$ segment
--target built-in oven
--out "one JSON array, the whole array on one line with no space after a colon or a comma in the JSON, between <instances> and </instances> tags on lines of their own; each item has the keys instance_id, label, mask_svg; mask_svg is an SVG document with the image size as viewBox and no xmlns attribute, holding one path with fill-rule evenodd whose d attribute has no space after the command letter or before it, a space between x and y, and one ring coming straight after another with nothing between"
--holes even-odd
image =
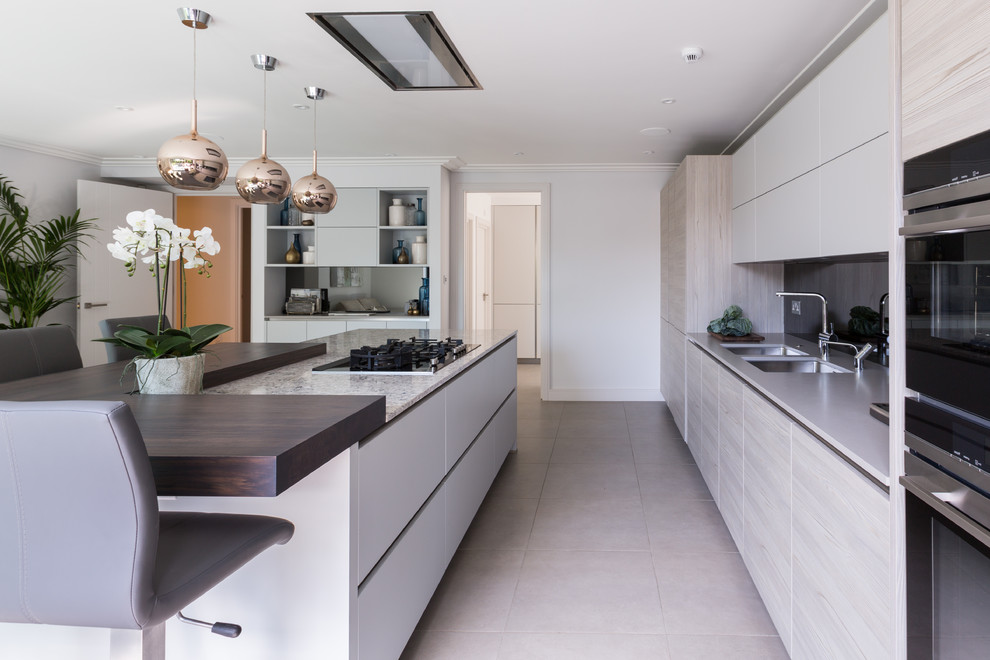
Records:
<instances>
[{"instance_id":1,"label":"built-in oven","mask_svg":"<svg viewBox=\"0 0 990 660\"><path fill-rule=\"evenodd\" d=\"M905 162L904 174L905 242L906 312L905 336L906 386L914 392L905 401L905 474L900 480L906 491L908 659L916 660L990 657L990 404L990 135L990 131Z\"/></svg>"}]
</instances>

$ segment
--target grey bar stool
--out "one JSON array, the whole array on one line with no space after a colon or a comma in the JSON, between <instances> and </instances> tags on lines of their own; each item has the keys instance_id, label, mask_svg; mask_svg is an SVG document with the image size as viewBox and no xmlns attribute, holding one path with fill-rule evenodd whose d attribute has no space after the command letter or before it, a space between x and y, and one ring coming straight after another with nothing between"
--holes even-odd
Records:
<instances>
[{"instance_id":1,"label":"grey bar stool","mask_svg":"<svg viewBox=\"0 0 990 660\"><path fill-rule=\"evenodd\" d=\"M270 546L287 543L295 530L287 520L266 516L189 512L159 512L154 478L141 433L129 408L122 402L90 401L0 402L0 527L6 531L0 537L0 621L142 630L145 660L164 659L164 622L188 605ZM235 638L241 629L234 624L212 623L213 632Z\"/></svg>"},{"instance_id":2,"label":"grey bar stool","mask_svg":"<svg viewBox=\"0 0 990 660\"><path fill-rule=\"evenodd\" d=\"M136 326L152 332L156 330L158 316L153 314L148 316L125 317L105 319L99 322L100 332L104 338L112 337L122 325ZM139 355L137 351L130 348L105 343L109 363L125 360L129 360ZM163 330L171 327L168 318L163 317Z\"/></svg>"},{"instance_id":3,"label":"grey bar stool","mask_svg":"<svg viewBox=\"0 0 990 660\"><path fill-rule=\"evenodd\" d=\"M0 382L5 382L83 367L81 356L71 327L63 325L54 325L19 329L0 330Z\"/></svg>"}]
</instances>

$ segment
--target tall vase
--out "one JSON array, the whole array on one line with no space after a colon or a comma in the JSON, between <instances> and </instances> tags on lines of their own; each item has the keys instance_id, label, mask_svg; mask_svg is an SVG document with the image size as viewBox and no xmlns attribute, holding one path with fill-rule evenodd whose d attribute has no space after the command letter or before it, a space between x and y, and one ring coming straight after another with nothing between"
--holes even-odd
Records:
<instances>
[{"instance_id":1,"label":"tall vase","mask_svg":"<svg viewBox=\"0 0 990 660\"><path fill-rule=\"evenodd\" d=\"M293 242L289 249L285 255L285 263L290 264L297 264L301 262L301 255L300 234L293 234Z\"/></svg>"},{"instance_id":2,"label":"tall vase","mask_svg":"<svg viewBox=\"0 0 990 660\"><path fill-rule=\"evenodd\" d=\"M404 247L404 240L401 239L397 240L398 246L392 250L392 264L409 264L409 256L408 249Z\"/></svg>"},{"instance_id":3,"label":"tall vase","mask_svg":"<svg viewBox=\"0 0 990 660\"><path fill-rule=\"evenodd\" d=\"M419 307L421 315L429 315L429 277L423 277L421 286L419 289Z\"/></svg>"},{"instance_id":4,"label":"tall vase","mask_svg":"<svg viewBox=\"0 0 990 660\"><path fill-rule=\"evenodd\" d=\"M427 262L427 245L425 236L420 235L415 237L415 242L411 245L412 259L412 264L425 265Z\"/></svg>"},{"instance_id":5,"label":"tall vase","mask_svg":"<svg viewBox=\"0 0 990 660\"><path fill-rule=\"evenodd\" d=\"M423 198L417 198L417 209L414 216L415 225L420 226L426 226L426 214L422 207Z\"/></svg>"},{"instance_id":6,"label":"tall vase","mask_svg":"<svg viewBox=\"0 0 990 660\"><path fill-rule=\"evenodd\" d=\"M134 360L139 391L143 394L198 394L202 392L205 366L205 353L199 353L191 356L153 359L138 358Z\"/></svg>"},{"instance_id":7,"label":"tall vase","mask_svg":"<svg viewBox=\"0 0 990 660\"><path fill-rule=\"evenodd\" d=\"M398 198L392 198L392 205L388 207L388 222L389 226L405 226L406 207L402 199Z\"/></svg>"}]
</instances>

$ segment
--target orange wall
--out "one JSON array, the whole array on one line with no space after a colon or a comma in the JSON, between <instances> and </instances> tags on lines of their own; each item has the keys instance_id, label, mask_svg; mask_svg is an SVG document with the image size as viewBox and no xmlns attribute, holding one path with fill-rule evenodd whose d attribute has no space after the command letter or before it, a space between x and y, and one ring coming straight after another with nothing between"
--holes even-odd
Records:
<instances>
[{"instance_id":1,"label":"orange wall","mask_svg":"<svg viewBox=\"0 0 990 660\"><path fill-rule=\"evenodd\" d=\"M196 230L208 225L221 246L220 253L211 258L214 267L209 271L210 277L199 275L192 269L186 271L187 299L187 326L217 322L229 325L235 329L218 337L218 342L241 342L249 329L241 324L241 272L242 268L240 216L239 210L247 205L240 198L218 197L189 197L177 196L176 201L176 224ZM177 326L181 323L178 311L179 300L177 296L173 324Z\"/></svg>"}]
</instances>

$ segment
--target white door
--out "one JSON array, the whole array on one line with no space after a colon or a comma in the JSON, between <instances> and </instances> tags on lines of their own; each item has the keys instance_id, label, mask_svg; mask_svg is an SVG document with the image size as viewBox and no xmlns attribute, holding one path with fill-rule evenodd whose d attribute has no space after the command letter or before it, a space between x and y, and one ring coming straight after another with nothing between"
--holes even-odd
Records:
<instances>
[{"instance_id":1,"label":"white door","mask_svg":"<svg viewBox=\"0 0 990 660\"><path fill-rule=\"evenodd\" d=\"M493 288L492 279L492 257L491 226L485 219L479 218L475 224L474 274L474 329L493 329L492 307L493 301L492 292Z\"/></svg>"},{"instance_id":2,"label":"white door","mask_svg":"<svg viewBox=\"0 0 990 660\"><path fill-rule=\"evenodd\" d=\"M98 325L102 319L157 314L157 302L154 282L150 273L139 264L133 278L128 276L123 262L112 258L106 247L112 240L112 231L119 226L126 226L126 213L154 208L160 215L174 218L174 197L171 193L135 188L121 185L79 180L77 184L77 202L82 218L96 218L96 226L92 232L93 237L83 249L82 256L78 261L77 279L78 285L77 336L84 366L106 363L107 359L105 345L91 340L101 336Z\"/></svg>"},{"instance_id":3,"label":"white door","mask_svg":"<svg viewBox=\"0 0 990 660\"><path fill-rule=\"evenodd\" d=\"M493 225L494 303L496 327L518 330L517 349L519 358L536 358L536 314L537 292L536 272L537 238L536 207L531 205L493 205Z\"/></svg>"}]
</instances>

